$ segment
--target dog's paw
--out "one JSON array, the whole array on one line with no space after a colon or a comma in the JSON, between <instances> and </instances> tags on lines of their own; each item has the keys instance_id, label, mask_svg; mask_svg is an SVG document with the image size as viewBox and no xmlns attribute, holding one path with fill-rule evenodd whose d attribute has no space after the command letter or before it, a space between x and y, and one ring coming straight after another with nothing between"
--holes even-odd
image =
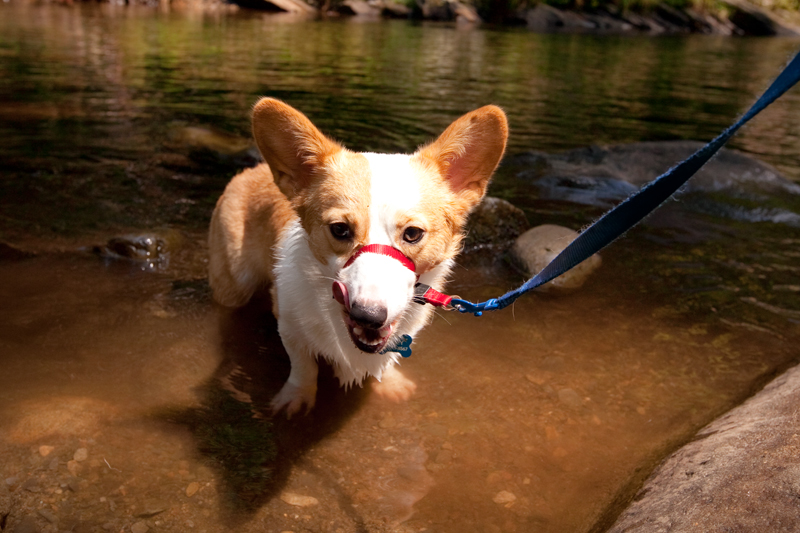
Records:
<instances>
[{"instance_id":1,"label":"dog's paw","mask_svg":"<svg viewBox=\"0 0 800 533\"><path fill-rule=\"evenodd\" d=\"M293 384L287 381L276 396L272 400L270 405L274 416L284 409L287 417L289 419L305 407L305 414L308 414L315 405L316 393L316 387L301 387Z\"/></svg>"},{"instance_id":2,"label":"dog's paw","mask_svg":"<svg viewBox=\"0 0 800 533\"><path fill-rule=\"evenodd\" d=\"M416 390L417 386L414 382L404 376L399 370L392 366L385 371L382 376L381 381L374 382L372 387L375 393L380 397L397 403L408 400Z\"/></svg>"}]
</instances>

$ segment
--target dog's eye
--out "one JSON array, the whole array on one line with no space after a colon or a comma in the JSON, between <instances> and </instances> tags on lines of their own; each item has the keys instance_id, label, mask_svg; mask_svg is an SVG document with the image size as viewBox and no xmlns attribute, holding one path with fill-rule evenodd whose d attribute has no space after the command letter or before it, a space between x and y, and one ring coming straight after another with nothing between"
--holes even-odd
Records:
<instances>
[{"instance_id":1,"label":"dog's eye","mask_svg":"<svg viewBox=\"0 0 800 533\"><path fill-rule=\"evenodd\" d=\"M418 243L421 240L425 233L423 229L416 227L409 227L405 229L403 234L403 238L407 243L414 244Z\"/></svg>"},{"instance_id":2,"label":"dog's eye","mask_svg":"<svg viewBox=\"0 0 800 533\"><path fill-rule=\"evenodd\" d=\"M329 226L332 236L336 239L342 241L348 240L352 238L352 233L351 229L348 224L344 223L334 223Z\"/></svg>"}]
</instances>

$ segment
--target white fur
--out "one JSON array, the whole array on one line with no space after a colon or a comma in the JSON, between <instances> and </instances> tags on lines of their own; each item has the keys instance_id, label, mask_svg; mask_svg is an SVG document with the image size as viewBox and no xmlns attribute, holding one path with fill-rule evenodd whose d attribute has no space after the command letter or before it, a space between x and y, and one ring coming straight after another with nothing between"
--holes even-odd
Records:
<instances>
[{"instance_id":1,"label":"white fur","mask_svg":"<svg viewBox=\"0 0 800 533\"><path fill-rule=\"evenodd\" d=\"M279 313L279 333L291 360L291 371L288 381L272 404L277 408L285 407L290 414L304 405L313 406L316 390L317 368L316 357L322 356L333 364L339 381L345 386L360 385L369 374L379 380L399 360L396 352L370 354L362 352L353 344L344 321L342 306L332 298L332 282L337 279L345 284L352 302L359 301L383 305L388 309L388 323L397 322L389 343L389 347L403 335L413 336L430 320L433 309L430 305L418 305L411 300L417 276L395 259L372 253L361 254L347 269L341 269L348 258L331 257L322 265L314 256L304 229L297 218L284 232L276 247L276 263L274 274ZM397 218L420 202L419 182L409 163L409 157L404 155L366 154L371 170L369 243L397 246L394 240ZM439 286L451 269L452 262L448 260L421 276L420 281L433 286ZM392 373L394 380L403 378Z\"/></svg>"}]
</instances>

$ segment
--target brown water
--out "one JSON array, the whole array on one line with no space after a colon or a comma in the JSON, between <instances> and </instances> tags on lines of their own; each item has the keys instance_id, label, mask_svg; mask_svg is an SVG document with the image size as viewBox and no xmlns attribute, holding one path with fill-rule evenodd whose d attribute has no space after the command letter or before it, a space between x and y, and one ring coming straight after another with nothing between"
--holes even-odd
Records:
<instances>
[{"instance_id":1,"label":"brown water","mask_svg":"<svg viewBox=\"0 0 800 533\"><path fill-rule=\"evenodd\" d=\"M2 170L0 236L33 256L2 250L0 280L0 531L33 521L41 531L217 531L600 532L653 466L703 425L747 396L770 376L798 359L800 230L795 226L713 214L717 196L697 193L667 207L604 253L604 265L580 292L564 296L537 294L520 299L510 310L481 317L441 314L420 336L402 370L419 385L413 400L399 405L380 401L363 388L344 393L324 371L317 409L308 417L288 422L266 416L263 409L289 370L265 301L231 314L212 306L205 281L203 232L217 195L244 156L197 148L185 135L187 125L247 131L247 109L259 93L285 97L354 149L411 150L461 112L490 101L505 105L513 124L512 150L556 150L600 142L710 137L730 122L775 73L797 41L549 36L393 23L305 22L255 14L230 15L97 6L64 7L13 3L0 4L0 118ZM774 164L795 179L800 158L800 101L795 90L737 138L737 146ZM161 232L170 245L169 258L148 269L138 262L103 260L80 248L129 230ZM496 191L523 207L533 223L558 222L580 226L600 212L595 208L527 196L501 172ZM474 300L496 295L520 282L518 274L465 257L451 289ZM798 199L753 193L737 202L798 211Z\"/></svg>"}]
</instances>

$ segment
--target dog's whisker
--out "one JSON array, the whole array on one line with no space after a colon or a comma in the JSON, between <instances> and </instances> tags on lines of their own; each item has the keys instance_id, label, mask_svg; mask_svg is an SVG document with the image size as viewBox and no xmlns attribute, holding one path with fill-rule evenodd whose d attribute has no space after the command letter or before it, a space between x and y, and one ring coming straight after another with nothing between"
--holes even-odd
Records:
<instances>
[{"instance_id":1,"label":"dog's whisker","mask_svg":"<svg viewBox=\"0 0 800 533\"><path fill-rule=\"evenodd\" d=\"M446 322L450 325L452 326L452 324L446 317L445 319L445 314L440 312L441 311L434 310L434 314L435 314L440 317Z\"/></svg>"}]
</instances>

